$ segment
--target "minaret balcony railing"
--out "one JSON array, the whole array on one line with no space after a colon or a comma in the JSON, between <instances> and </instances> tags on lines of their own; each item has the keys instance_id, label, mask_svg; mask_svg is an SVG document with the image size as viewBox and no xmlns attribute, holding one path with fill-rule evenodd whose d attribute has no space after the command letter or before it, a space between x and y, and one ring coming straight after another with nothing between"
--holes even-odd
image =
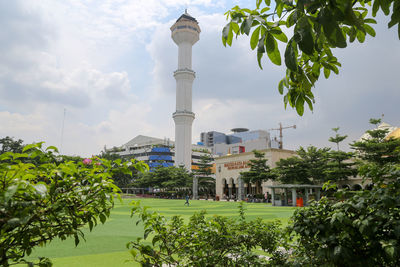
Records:
<instances>
[{"instance_id":1,"label":"minaret balcony railing","mask_svg":"<svg viewBox=\"0 0 400 267\"><path fill-rule=\"evenodd\" d=\"M174 75L177 74L184 73L193 74L195 77L195 72L192 70L188 68L184 68L180 69L176 69L178 70L174 71Z\"/></svg>"},{"instance_id":2,"label":"minaret balcony railing","mask_svg":"<svg viewBox=\"0 0 400 267\"><path fill-rule=\"evenodd\" d=\"M194 113L190 111L182 110L184 111L177 111L173 113L173 117L178 116L189 116L194 118L195 117L195 113Z\"/></svg>"}]
</instances>

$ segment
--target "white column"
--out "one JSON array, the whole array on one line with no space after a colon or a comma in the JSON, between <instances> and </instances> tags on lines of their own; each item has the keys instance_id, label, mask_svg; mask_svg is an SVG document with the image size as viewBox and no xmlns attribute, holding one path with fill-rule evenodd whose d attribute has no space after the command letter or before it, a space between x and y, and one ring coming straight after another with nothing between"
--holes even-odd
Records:
<instances>
[{"instance_id":1,"label":"white column","mask_svg":"<svg viewBox=\"0 0 400 267\"><path fill-rule=\"evenodd\" d=\"M272 206L275 206L275 188L272 188L271 200Z\"/></svg>"},{"instance_id":2,"label":"white column","mask_svg":"<svg viewBox=\"0 0 400 267\"><path fill-rule=\"evenodd\" d=\"M297 195L296 189L294 188L292 188L292 206L295 207L296 207Z\"/></svg>"}]
</instances>

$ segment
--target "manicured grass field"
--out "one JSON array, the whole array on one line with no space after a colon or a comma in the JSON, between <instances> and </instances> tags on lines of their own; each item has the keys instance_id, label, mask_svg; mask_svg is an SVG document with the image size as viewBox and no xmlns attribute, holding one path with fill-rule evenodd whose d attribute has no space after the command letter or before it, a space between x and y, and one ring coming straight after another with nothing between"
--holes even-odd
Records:
<instances>
[{"instance_id":1,"label":"manicured grass field","mask_svg":"<svg viewBox=\"0 0 400 267\"><path fill-rule=\"evenodd\" d=\"M88 228L84 229L86 242L82 241L76 248L73 239L63 241L55 240L45 247L36 249L29 258L32 259L41 256L49 257L52 261L55 267L97 267L140 266L131 260L129 252L126 248L126 243L143 235L143 228L141 224L136 227L136 218L131 218L130 215L132 199L124 199L122 203L118 201L111 213L110 217L104 225L100 224L90 232ZM190 201L190 207L184 206L185 200L141 199L140 200L143 206L150 206L152 210L156 211L165 216L170 217L174 215L180 215L187 220L194 213L203 210L207 211L208 216L219 215L234 217L238 216L238 202L219 202L199 200L200 201ZM269 204L259 203L245 203L246 218L250 220L259 217L268 221L278 219L285 225L295 209L290 207L273 207Z\"/></svg>"}]
</instances>

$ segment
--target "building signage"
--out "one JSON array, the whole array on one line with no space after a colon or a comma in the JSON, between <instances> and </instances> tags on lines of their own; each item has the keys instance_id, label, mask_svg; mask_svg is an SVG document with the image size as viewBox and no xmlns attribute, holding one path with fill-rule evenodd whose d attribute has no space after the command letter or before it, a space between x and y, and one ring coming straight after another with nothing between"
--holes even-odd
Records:
<instances>
[{"instance_id":1,"label":"building signage","mask_svg":"<svg viewBox=\"0 0 400 267\"><path fill-rule=\"evenodd\" d=\"M238 169L249 168L250 166L248 165L249 161L236 161L234 162L230 162L223 164L225 165L223 166L229 170Z\"/></svg>"}]
</instances>

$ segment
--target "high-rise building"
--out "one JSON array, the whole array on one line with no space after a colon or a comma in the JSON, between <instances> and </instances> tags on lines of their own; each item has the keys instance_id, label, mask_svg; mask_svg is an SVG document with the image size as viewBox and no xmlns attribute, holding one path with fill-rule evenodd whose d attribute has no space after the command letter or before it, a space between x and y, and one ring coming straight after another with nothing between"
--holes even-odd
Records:
<instances>
[{"instance_id":1,"label":"high-rise building","mask_svg":"<svg viewBox=\"0 0 400 267\"><path fill-rule=\"evenodd\" d=\"M175 166L185 166L186 169L191 170L191 155L192 151L191 147L192 129L192 125L195 115L192 111L192 85L195 78L195 73L192 69L192 46L199 40L200 28L196 19L191 16L185 11L171 27L171 37L178 46L178 69L173 73L176 80L176 110L173 114L173 118L175 123Z\"/></svg>"},{"instance_id":2,"label":"high-rise building","mask_svg":"<svg viewBox=\"0 0 400 267\"><path fill-rule=\"evenodd\" d=\"M201 133L200 138L201 142L208 148L211 150L214 155L221 156L231 154L238 154L246 152L250 152L254 150L260 150L272 148L278 148L279 144L277 140L271 139L268 131L262 130L254 130L250 131L246 128L235 128L231 130L234 133L230 134L226 134L219 132L214 131L204 132Z\"/></svg>"}]
</instances>

